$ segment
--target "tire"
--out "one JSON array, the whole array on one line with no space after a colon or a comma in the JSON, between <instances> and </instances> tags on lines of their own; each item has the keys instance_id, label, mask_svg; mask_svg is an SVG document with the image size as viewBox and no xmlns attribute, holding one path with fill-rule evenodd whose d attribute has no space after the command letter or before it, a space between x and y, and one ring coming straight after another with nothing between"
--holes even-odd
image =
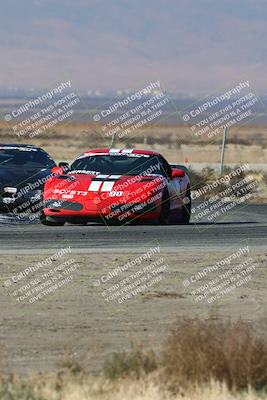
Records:
<instances>
[{"instance_id":1,"label":"tire","mask_svg":"<svg viewBox=\"0 0 267 400\"><path fill-rule=\"evenodd\" d=\"M65 223L65 221L60 221L52 217L46 217L43 211L42 212L40 216L40 220L41 224L45 225L46 226L63 226Z\"/></svg>"},{"instance_id":2,"label":"tire","mask_svg":"<svg viewBox=\"0 0 267 400\"><path fill-rule=\"evenodd\" d=\"M191 194L189 186L187 189L186 196L189 200L189 202L188 203L184 203L182 207L182 211L181 218L179 223L182 224L189 224L191 215Z\"/></svg>"},{"instance_id":3,"label":"tire","mask_svg":"<svg viewBox=\"0 0 267 400\"><path fill-rule=\"evenodd\" d=\"M65 221L69 223L69 224L78 225L86 226L87 225L87 221L83 219L79 220L72 219Z\"/></svg>"},{"instance_id":4,"label":"tire","mask_svg":"<svg viewBox=\"0 0 267 400\"><path fill-rule=\"evenodd\" d=\"M160 214L158 222L159 225L165 225L169 223L170 202L169 195L169 194L167 190L164 190L162 198L162 205Z\"/></svg>"},{"instance_id":5,"label":"tire","mask_svg":"<svg viewBox=\"0 0 267 400\"><path fill-rule=\"evenodd\" d=\"M121 221L114 219L110 220L108 219L104 219L103 221L102 219L102 224L106 225L107 226L113 227L114 226L121 226L125 225L128 221Z\"/></svg>"}]
</instances>

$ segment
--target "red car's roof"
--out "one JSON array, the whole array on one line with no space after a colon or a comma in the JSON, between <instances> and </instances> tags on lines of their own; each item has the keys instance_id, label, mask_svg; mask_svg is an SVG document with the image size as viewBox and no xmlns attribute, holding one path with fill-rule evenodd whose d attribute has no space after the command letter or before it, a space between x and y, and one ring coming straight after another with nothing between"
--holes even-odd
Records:
<instances>
[{"instance_id":1,"label":"red car's roof","mask_svg":"<svg viewBox=\"0 0 267 400\"><path fill-rule=\"evenodd\" d=\"M159 153L157 152L146 150L127 149L114 149L104 148L102 149L94 149L86 151L82 154L95 153L108 153L106 154L113 153L122 153L128 154L126 153L140 154L155 155L159 155Z\"/></svg>"}]
</instances>

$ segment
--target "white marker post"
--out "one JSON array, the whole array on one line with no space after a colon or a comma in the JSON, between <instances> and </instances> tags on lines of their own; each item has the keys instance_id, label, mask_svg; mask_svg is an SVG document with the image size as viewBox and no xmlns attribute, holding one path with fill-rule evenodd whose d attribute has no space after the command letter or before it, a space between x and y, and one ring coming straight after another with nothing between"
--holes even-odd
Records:
<instances>
[{"instance_id":1,"label":"white marker post","mask_svg":"<svg viewBox=\"0 0 267 400\"><path fill-rule=\"evenodd\" d=\"M110 148L114 148L114 146L116 139L116 133L113 133L112 136L111 141Z\"/></svg>"},{"instance_id":2,"label":"white marker post","mask_svg":"<svg viewBox=\"0 0 267 400\"><path fill-rule=\"evenodd\" d=\"M226 143L227 132L227 128L224 128L223 137L222 149L221 153L221 157L220 172L221 176L223 174L224 164L224 158Z\"/></svg>"}]
</instances>

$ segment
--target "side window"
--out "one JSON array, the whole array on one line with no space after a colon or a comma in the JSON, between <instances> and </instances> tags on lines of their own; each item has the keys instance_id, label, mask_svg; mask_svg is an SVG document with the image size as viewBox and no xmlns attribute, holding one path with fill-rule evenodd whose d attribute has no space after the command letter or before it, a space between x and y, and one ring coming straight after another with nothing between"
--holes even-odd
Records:
<instances>
[{"instance_id":1,"label":"side window","mask_svg":"<svg viewBox=\"0 0 267 400\"><path fill-rule=\"evenodd\" d=\"M160 156L160 161L163 167L165 173L170 179L172 175L172 170L169 164L165 159L164 157Z\"/></svg>"}]
</instances>

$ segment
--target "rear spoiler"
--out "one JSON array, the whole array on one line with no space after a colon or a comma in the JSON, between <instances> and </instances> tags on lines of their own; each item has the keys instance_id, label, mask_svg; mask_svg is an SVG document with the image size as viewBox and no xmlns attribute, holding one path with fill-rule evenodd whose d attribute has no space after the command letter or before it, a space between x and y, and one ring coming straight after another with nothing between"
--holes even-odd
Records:
<instances>
[{"instance_id":1,"label":"rear spoiler","mask_svg":"<svg viewBox=\"0 0 267 400\"><path fill-rule=\"evenodd\" d=\"M184 171L188 174L189 172L187 167L183 165L175 164L170 164L170 165L172 169L174 168L179 169Z\"/></svg>"}]
</instances>

